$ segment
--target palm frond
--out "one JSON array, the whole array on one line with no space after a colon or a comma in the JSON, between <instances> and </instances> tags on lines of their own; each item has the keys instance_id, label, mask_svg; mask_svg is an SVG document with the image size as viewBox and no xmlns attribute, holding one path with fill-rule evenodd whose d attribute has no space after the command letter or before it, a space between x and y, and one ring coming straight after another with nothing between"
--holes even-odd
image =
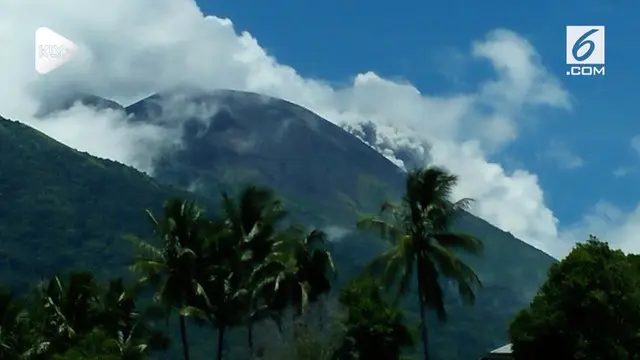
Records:
<instances>
[{"instance_id":1,"label":"palm frond","mask_svg":"<svg viewBox=\"0 0 640 360\"><path fill-rule=\"evenodd\" d=\"M139 251L153 259L156 260L162 259L164 256L162 251L153 245L143 240L136 236L132 235L125 235L124 238L133 244Z\"/></svg>"},{"instance_id":2,"label":"palm frond","mask_svg":"<svg viewBox=\"0 0 640 360\"><path fill-rule=\"evenodd\" d=\"M179 313L180 315L197 319L206 319L207 317L207 313L203 310L199 308L192 306L185 306L179 309Z\"/></svg>"},{"instance_id":3,"label":"palm frond","mask_svg":"<svg viewBox=\"0 0 640 360\"><path fill-rule=\"evenodd\" d=\"M196 258L197 258L197 256L195 252L192 249L184 247L180 247L178 253L178 257L179 259L183 259L187 258L192 260Z\"/></svg>"},{"instance_id":4,"label":"palm frond","mask_svg":"<svg viewBox=\"0 0 640 360\"><path fill-rule=\"evenodd\" d=\"M159 223L155 216L154 215L151 210L147 209L145 209L145 213L148 219L151 223L153 226L154 230L159 230Z\"/></svg>"},{"instance_id":5,"label":"palm frond","mask_svg":"<svg viewBox=\"0 0 640 360\"><path fill-rule=\"evenodd\" d=\"M462 250L469 253L474 254L479 254L483 252L484 248L483 242L473 236L464 233L448 232L443 233L438 233L433 235L433 238L442 246L449 249L455 249Z\"/></svg>"},{"instance_id":6,"label":"palm frond","mask_svg":"<svg viewBox=\"0 0 640 360\"><path fill-rule=\"evenodd\" d=\"M300 309L303 313L307 310L309 302L309 297L308 292L309 284L305 283L301 283L303 284L299 284L300 296Z\"/></svg>"},{"instance_id":7,"label":"palm frond","mask_svg":"<svg viewBox=\"0 0 640 360\"><path fill-rule=\"evenodd\" d=\"M48 341L38 341L34 346L29 349L23 354L23 358L26 359L33 359L37 357L41 356L47 353L49 350L51 343Z\"/></svg>"},{"instance_id":8,"label":"palm frond","mask_svg":"<svg viewBox=\"0 0 640 360\"><path fill-rule=\"evenodd\" d=\"M384 252L372 260L365 268L364 273L368 275L378 276L385 273L387 265L390 260L394 255L397 249L393 248Z\"/></svg>"},{"instance_id":9,"label":"palm frond","mask_svg":"<svg viewBox=\"0 0 640 360\"><path fill-rule=\"evenodd\" d=\"M221 194L221 206L223 214L223 218L227 221L232 229L236 231L241 229L240 219L240 215L235 203L233 199L226 191Z\"/></svg>"},{"instance_id":10,"label":"palm frond","mask_svg":"<svg viewBox=\"0 0 640 360\"><path fill-rule=\"evenodd\" d=\"M404 231L396 226L396 225L379 218L373 217L364 217L358 221L356 225L359 230L369 231L377 234L381 238L388 241L393 244L397 243L404 235Z\"/></svg>"},{"instance_id":11,"label":"palm frond","mask_svg":"<svg viewBox=\"0 0 640 360\"><path fill-rule=\"evenodd\" d=\"M474 303L475 297L474 288L483 286L476 273L466 264L457 257L452 252L436 243L430 245L430 253L442 275L453 280L457 283L460 296L467 303Z\"/></svg>"},{"instance_id":12,"label":"palm frond","mask_svg":"<svg viewBox=\"0 0 640 360\"><path fill-rule=\"evenodd\" d=\"M163 262L156 261L144 259L135 259L129 267L132 272L142 273L155 274L159 273L167 269L166 264Z\"/></svg>"},{"instance_id":13,"label":"palm frond","mask_svg":"<svg viewBox=\"0 0 640 360\"><path fill-rule=\"evenodd\" d=\"M204 301L206 307L209 308L211 307L211 302L207 293L203 286L197 281L196 280L192 280L192 282L194 290L194 294L202 300Z\"/></svg>"},{"instance_id":14,"label":"palm frond","mask_svg":"<svg viewBox=\"0 0 640 360\"><path fill-rule=\"evenodd\" d=\"M396 283L398 279L403 278L406 272L403 268L404 263L404 259L401 253L396 251L388 260L386 264L385 270L382 279L382 284L384 288L388 290L393 287ZM402 294L398 293L397 295L398 297Z\"/></svg>"}]
</instances>

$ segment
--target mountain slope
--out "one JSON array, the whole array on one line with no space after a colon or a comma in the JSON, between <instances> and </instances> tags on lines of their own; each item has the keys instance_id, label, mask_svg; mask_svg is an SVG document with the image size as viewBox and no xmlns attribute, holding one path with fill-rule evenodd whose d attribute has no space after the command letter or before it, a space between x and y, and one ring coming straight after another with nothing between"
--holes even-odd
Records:
<instances>
[{"instance_id":1,"label":"mountain slope","mask_svg":"<svg viewBox=\"0 0 640 360\"><path fill-rule=\"evenodd\" d=\"M296 205L300 218L312 224L351 229L359 214L377 211L382 200L398 200L404 185L404 173L392 163L358 139L313 113L292 103L255 94L235 91L217 91L212 92L180 91L158 94L125 108L132 120L174 126L183 126L182 146L169 151L158 160L155 177L185 187L195 187L204 195L214 195L219 189L218 183L227 186L249 181L271 186ZM486 249L482 258L468 258L486 285L478 295L478 304L472 308L462 308L453 296L449 302L452 321L445 326L433 325L440 329L433 334L438 354L450 359L478 356L484 351L505 341L507 324L513 313L529 301L545 277L553 258L469 213L462 213L457 224L460 230L473 234L483 240ZM359 234L351 233L336 245L336 253L343 271L351 276L382 249L381 244ZM407 308L417 311L411 298ZM466 346L459 348L459 339L464 339Z\"/></svg>"},{"instance_id":2,"label":"mountain slope","mask_svg":"<svg viewBox=\"0 0 640 360\"><path fill-rule=\"evenodd\" d=\"M0 267L5 281L16 286L70 267L86 267L110 276L123 273L131 254L121 235L131 232L145 234L149 230L141 209L158 207L164 199L179 191L161 183L170 183L199 192L210 209L212 204L205 199L217 197L220 188L232 188L249 181L270 186L284 196L295 216L309 224L323 227L331 233L344 235L333 243L335 257L343 281L353 276L382 249L382 243L351 230L358 215L376 211L382 199L396 200L402 191L403 175L399 169L367 145L338 127L295 104L254 94L228 91L205 93L181 91L153 96L126 108L133 121L153 122L182 130L182 144L164 153L158 160L155 175L159 182L131 168L75 151L22 124L0 120L0 205ZM432 322L432 341L436 359L457 359L474 358L506 341L506 325L513 313L528 302L544 277L552 258L478 218L466 213L457 221L459 228L477 236L485 242L486 250L483 257L469 259L485 284L474 307L462 307L453 296L449 298L450 322L445 326ZM82 102L99 107L119 108L116 104L94 97L83 97ZM75 100L66 98L48 111L58 111L70 106ZM405 307L416 314L415 299L409 298Z\"/></svg>"},{"instance_id":3,"label":"mountain slope","mask_svg":"<svg viewBox=\"0 0 640 360\"><path fill-rule=\"evenodd\" d=\"M0 118L0 233L0 271L3 283L20 286L71 267L81 267L95 270L102 274L122 273L131 256L128 245L122 238L124 234L133 232L147 234L149 229L143 212L145 208L158 208L166 198L180 191L163 185L133 169L111 161L99 159L72 149L23 124Z\"/></svg>"},{"instance_id":4,"label":"mountain slope","mask_svg":"<svg viewBox=\"0 0 640 360\"><path fill-rule=\"evenodd\" d=\"M126 108L133 121L151 122L172 126L183 124L183 148L164 155L156 165L155 174L159 179L167 180L185 187L219 183L227 184L250 181L256 182L275 188L292 202L296 203L301 211L313 209L313 220L325 222L343 218L350 226L357 210L376 208L386 195L390 196L404 183L401 171L382 156L337 126L294 104L260 95L235 91L218 91L207 93L181 91L152 96ZM198 189L210 195L217 194L218 188L205 186Z\"/></svg>"}]
</instances>

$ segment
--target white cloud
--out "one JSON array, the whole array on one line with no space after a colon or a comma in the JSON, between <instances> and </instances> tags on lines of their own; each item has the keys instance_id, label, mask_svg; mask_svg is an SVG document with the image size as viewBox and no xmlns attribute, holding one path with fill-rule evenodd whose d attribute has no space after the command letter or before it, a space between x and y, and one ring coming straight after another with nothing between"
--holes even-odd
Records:
<instances>
[{"instance_id":1,"label":"white cloud","mask_svg":"<svg viewBox=\"0 0 640 360\"><path fill-rule=\"evenodd\" d=\"M620 166L613 171L614 177L618 178L622 178L633 174L638 171L638 167L634 165L623 165L625 166ZM635 135L637 136L632 137L629 143L632 150L640 157L640 135Z\"/></svg>"},{"instance_id":2,"label":"white cloud","mask_svg":"<svg viewBox=\"0 0 640 360\"><path fill-rule=\"evenodd\" d=\"M328 226L322 230L327 234L328 240L334 242L338 242L342 240L345 236L349 235L352 231L351 229L347 229L339 226Z\"/></svg>"},{"instance_id":3,"label":"white cloud","mask_svg":"<svg viewBox=\"0 0 640 360\"><path fill-rule=\"evenodd\" d=\"M546 151L542 155L542 157L549 159L556 163L560 168L567 169L574 169L582 167L585 163L582 157L576 154L565 144L561 142L557 141L551 141Z\"/></svg>"},{"instance_id":4,"label":"white cloud","mask_svg":"<svg viewBox=\"0 0 640 360\"><path fill-rule=\"evenodd\" d=\"M625 166L620 166L616 168L613 172L614 177L618 178L622 178L637 173L638 169L637 165L623 165ZM636 154L640 156L640 135L636 135L630 140L629 144L631 148Z\"/></svg>"},{"instance_id":5,"label":"white cloud","mask_svg":"<svg viewBox=\"0 0 640 360\"><path fill-rule=\"evenodd\" d=\"M631 139L630 144L633 150L637 152L640 156L640 135L636 135Z\"/></svg>"},{"instance_id":6,"label":"white cloud","mask_svg":"<svg viewBox=\"0 0 640 360\"><path fill-rule=\"evenodd\" d=\"M614 177L618 178L622 178L627 176L637 171L638 170L634 167L630 166L623 166L616 168L613 172Z\"/></svg>"},{"instance_id":7,"label":"white cloud","mask_svg":"<svg viewBox=\"0 0 640 360\"><path fill-rule=\"evenodd\" d=\"M566 253L570 248L568 245L577 241L584 241L590 233L595 235L601 239L607 241L613 246L621 249L628 253L640 253L640 245L637 235L640 230L640 203L637 203L635 207L630 209L624 209L605 200L601 200L595 204L592 208L587 211L579 222L566 226L562 230L561 237L562 241L558 243L552 252L560 254ZM634 165L629 166L621 166L615 169L613 174L617 179L637 173L638 167ZM640 136L634 136L630 142L630 147L640 155Z\"/></svg>"},{"instance_id":8,"label":"white cloud","mask_svg":"<svg viewBox=\"0 0 640 360\"><path fill-rule=\"evenodd\" d=\"M120 161L127 164L132 164L144 171L151 172L153 159L153 154L157 153L169 137L168 131L149 124L124 125L122 114L112 110L105 110L99 111L77 104L68 111L55 114L43 121L31 121L31 125L35 125L39 130L65 144L70 144L83 151L99 156ZM17 121L25 118L16 118Z\"/></svg>"},{"instance_id":9,"label":"white cloud","mask_svg":"<svg viewBox=\"0 0 640 360\"><path fill-rule=\"evenodd\" d=\"M65 0L46 2L38 0L4 0L0 6L0 38L5 56L0 59L0 96L3 100L0 111L3 115L29 123L71 146L148 170L154 148L167 134L154 126L134 127L124 125L121 114L113 111L90 114L88 109L77 107L52 119L39 120L33 117L42 94L58 94L72 89L85 91L126 103L139 99L153 92L178 85L249 90L283 98L306 107L334 122L361 131L367 122L374 124L376 148L400 166L406 163L406 153L413 154L413 162L428 159L461 175L461 183L456 195L477 198L475 213L524 240L557 255L559 238L558 221L546 204L537 177L526 170L507 172L500 164L488 161L488 157L518 138L523 118L533 117L537 108L571 109L570 97L556 77L544 68L533 46L520 36L508 30L498 29L475 41L467 52L471 60L491 64L496 75L483 82L475 91L451 95L422 94L412 84L389 80L367 71L355 76L348 86L335 87L321 81L301 77L293 68L280 63L266 52L249 33L237 34L230 20L203 16L195 3L188 0L115 0L108 2ZM38 76L33 69L33 33L39 26L47 26L77 43L84 50L79 58L45 77Z\"/></svg>"},{"instance_id":10,"label":"white cloud","mask_svg":"<svg viewBox=\"0 0 640 360\"><path fill-rule=\"evenodd\" d=\"M640 242L637 241L638 232L640 231L640 204L630 211L626 211L615 205L605 201L600 201L583 217L582 221L569 227L564 230L563 237L568 240L577 241L583 241L587 239L588 234L592 234L629 253L640 253ZM558 249L559 252L566 252L566 249ZM560 245L565 246L566 242Z\"/></svg>"}]
</instances>

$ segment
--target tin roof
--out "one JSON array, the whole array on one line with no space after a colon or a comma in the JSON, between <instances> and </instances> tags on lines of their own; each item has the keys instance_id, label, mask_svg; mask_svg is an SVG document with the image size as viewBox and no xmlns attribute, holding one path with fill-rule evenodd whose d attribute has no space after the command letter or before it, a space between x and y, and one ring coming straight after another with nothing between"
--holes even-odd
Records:
<instances>
[{"instance_id":1,"label":"tin roof","mask_svg":"<svg viewBox=\"0 0 640 360\"><path fill-rule=\"evenodd\" d=\"M491 350L491 354L511 354L512 352L512 346L511 344L507 344L503 346L492 351Z\"/></svg>"}]
</instances>

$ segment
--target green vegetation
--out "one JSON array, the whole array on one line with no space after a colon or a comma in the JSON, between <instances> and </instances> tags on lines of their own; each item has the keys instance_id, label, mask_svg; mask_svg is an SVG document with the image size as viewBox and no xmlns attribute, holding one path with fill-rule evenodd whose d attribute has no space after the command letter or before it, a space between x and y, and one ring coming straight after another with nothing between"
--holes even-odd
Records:
<instances>
[{"instance_id":1,"label":"green vegetation","mask_svg":"<svg viewBox=\"0 0 640 360\"><path fill-rule=\"evenodd\" d=\"M406 324L402 311L386 300L381 292L377 281L369 277L364 277L355 280L341 291L340 298L340 303L346 306L348 316L344 324L346 330L340 347L335 354L336 359L342 360L357 359L399 359L403 348L414 346L414 338L410 327Z\"/></svg>"},{"instance_id":2,"label":"green vegetation","mask_svg":"<svg viewBox=\"0 0 640 360\"><path fill-rule=\"evenodd\" d=\"M182 138L182 146L163 155L154 170L154 178L184 188L196 188L199 195L216 198L222 189L238 191L242 184L251 183L272 188L282 197L291 213L290 219L325 230L331 235L331 229L341 229L345 235L338 242L334 236L330 245L340 275L337 281L342 285L355 276L378 254L388 249L389 244L367 233L353 231L354 225L362 215L377 213L381 201L401 199L404 189L404 172L366 144L332 123L301 107L278 99L265 100L259 95L236 91L216 91L189 95L193 105L221 109L208 121L186 121ZM483 288L477 292L474 308L460 303L455 286L443 286L445 305L450 318L446 323L440 322L435 313L427 312L432 356L442 360L476 358L490 348L500 346L508 340L507 326L512 316L529 302L544 279L549 266L556 261L546 254L463 210L452 225L452 231L474 235L485 244L482 258L462 252L456 252L482 278ZM126 108L133 121L144 123L173 123L175 114L164 116L159 108L160 100L171 95L163 92ZM413 287L399 304L411 320L418 320L421 312L417 302L417 288Z\"/></svg>"},{"instance_id":3,"label":"green vegetation","mask_svg":"<svg viewBox=\"0 0 640 360\"><path fill-rule=\"evenodd\" d=\"M265 349L255 352L252 329L261 322L274 321L282 333L282 319L289 314L294 325L291 338L296 347L295 359L311 359L324 351L306 351L301 342L308 326L302 317L331 290L335 269L331 254L326 247L326 235L320 230L285 223L287 213L273 191L249 185L234 198L225 193L222 197L220 216L206 217L202 209L192 201L173 198L165 203L161 218L146 210L156 241L146 241L134 236L129 237L139 250L130 268L138 276L134 286L127 289L119 278L101 287L90 272L72 273L67 277L55 276L23 300L17 300L7 291L2 298L2 350L6 359L144 359L154 351L166 350L166 342L158 341L162 333L154 330L160 317L169 318L174 312L178 315L182 359L191 360L188 336L189 321L210 326L217 334L216 359L225 359L224 342L226 331L238 327L247 327L247 358L262 358ZM450 204L448 196L457 178L441 170L431 168L409 173L403 206L396 208L394 225L372 218L362 220L359 226L369 228L378 227L383 235L389 235L394 247L374 261L374 265L384 264L383 290L389 290L397 273L391 269L405 270L399 282L402 295L406 290L416 261L425 360L428 358L424 306L431 306L444 317L443 293L438 282L439 273L459 282L462 296L469 297L473 294L468 284L470 277L478 281L474 273L446 247L453 246L478 248L479 242L471 237L446 231L459 203ZM366 359L376 355L391 360L400 358L403 348L413 344L411 332L404 322L402 312L386 300L376 280L365 274L345 287L339 299L348 314L342 321L344 333L327 357L338 359ZM145 298L137 296L143 290L153 290L153 300L147 308L138 308Z\"/></svg>"},{"instance_id":4,"label":"green vegetation","mask_svg":"<svg viewBox=\"0 0 640 360\"><path fill-rule=\"evenodd\" d=\"M393 247L375 260L371 266L373 271L382 270L384 285L389 288L397 283L397 293L401 296L406 295L409 290L411 282L415 279L420 317L420 327L423 346L423 355L425 360L429 359L427 328L425 310L427 306L435 310L440 320L446 319L443 290L441 284L440 275L456 281L461 297L471 304L475 299L473 287L480 284L480 280L473 270L456 256L452 249L460 249L477 254L482 248L482 242L467 234L451 232L451 223L461 208L465 208L470 200L464 199L451 203L450 194L457 182L456 176L435 167L408 173L406 183L406 191L401 205L383 204L382 213L392 213L389 220L372 217L362 219L358 224L359 228L375 231L390 241Z\"/></svg>"},{"instance_id":5,"label":"green vegetation","mask_svg":"<svg viewBox=\"0 0 640 360\"><path fill-rule=\"evenodd\" d=\"M532 302L529 308L522 310L511 323L510 331L513 345L514 359L518 360L549 359L603 360L616 359L640 359L640 275L637 255L625 255L622 251L610 249L608 245L593 236L588 241L577 245L563 261L551 267L548 279Z\"/></svg>"},{"instance_id":6,"label":"green vegetation","mask_svg":"<svg viewBox=\"0 0 640 360\"><path fill-rule=\"evenodd\" d=\"M404 359L417 355L419 339L423 349L418 358L465 359L503 344L499 334L517 309L508 331L516 360L551 359L640 359L640 256L621 253L594 237L576 247L564 260L545 268L554 261L463 211L466 200L455 202L448 198L456 177L434 167L408 173L401 203L384 206L379 217L362 217L356 225L389 242L385 245L362 233L348 235L341 242L327 242L328 235L319 228L299 225L300 219L316 216L312 204L303 199L288 206L271 190L257 186L237 187L215 200L178 191L122 165L76 152L19 123L0 120L0 159L5 166L0 176L0 268L4 287L0 288L0 360L55 360L224 359L303 360ZM370 191L381 192L387 182L360 176L356 194L339 192L350 209L339 213L342 220L348 212L364 213L362 202ZM528 307L521 309L523 301L547 277ZM325 210L317 218L331 219L331 211ZM33 287L36 277L47 279ZM148 209L146 222L140 210Z\"/></svg>"},{"instance_id":7,"label":"green vegetation","mask_svg":"<svg viewBox=\"0 0 640 360\"><path fill-rule=\"evenodd\" d=\"M117 279L105 284L99 284L90 272L73 272L65 276L55 276L35 288L33 292L21 299L13 296L9 290L3 289L0 295L0 314L2 318L0 337L0 358L8 360L31 359L77 360L84 359L141 359L149 351L165 349L168 345L168 340L157 325L163 314L153 305L141 308L136 298L136 291L132 288L125 288L122 280Z\"/></svg>"},{"instance_id":8,"label":"green vegetation","mask_svg":"<svg viewBox=\"0 0 640 360\"><path fill-rule=\"evenodd\" d=\"M115 162L98 159L68 148L43 134L17 122L0 119L0 212L0 270L3 282L15 289L23 289L35 281L69 269L78 268L91 270L104 279L114 274L125 275L132 248L120 240L126 233L149 234L149 227L140 216L142 209L148 208L156 210L160 208L163 200L174 195L185 195L175 189L161 184L152 178Z\"/></svg>"},{"instance_id":9,"label":"green vegetation","mask_svg":"<svg viewBox=\"0 0 640 360\"><path fill-rule=\"evenodd\" d=\"M176 197L196 202L206 210L201 217L207 221L226 217L219 194L225 188L238 199L243 189L239 183L246 182L245 172L268 174L268 182L281 197L289 213L277 228L292 234L303 230L294 223L301 222L310 227L328 231L332 225L348 230L340 242L333 238L324 247L330 251L338 271L337 276L329 276L332 292L309 302L304 314L293 319L291 302L281 311L266 314L259 303L253 305L254 327L246 320L226 326L222 347L227 359L246 359L251 337L255 353L266 359L294 359L299 353L328 358L341 344L349 327L356 329L357 316L347 322L350 305L338 302L338 296L377 255L389 249L389 245L364 232L352 231L359 215L374 212L382 199L399 198L402 191L402 173L364 144L335 128L336 143L342 148L331 157L331 151L296 152L291 149L279 150L287 156L299 155L306 161L299 163L313 171L300 179L286 174L298 174L298 167L282 174L277 166L269 173L260 167L262 163L244 163L247 157L232 158L238 184L217 183L219 174L213 165L218 158L204 164L202 170L188 164L183 168L176 167L172 170L206 188L196 194L182 192L131 168L73 150L20 123L0 119L0 220L0 282L8 286L21 305L31 305L29 289L40 279L50 280L54 273L66 280L70 270L81 269L92 272L101 287L113 278L121 278L136 295L137 305L145 309L158 288L150 285L139 291L137 281L143 272L129 272L134 248L131 242L122 240L124 235L131 234L159 249L163 248L162 241L153 237L155 229L144 216L143 209L150 209L160 222L163 217L163 200ZM475 305L471 308L460 302L456 289L443 279L444 303L450 321L443 323L426 311L431 356L440 360L476 358L486 351L507 341L507 325L513 314L529 301L544 278L549 265L555 262L552 258L478 218L463 212L457 216L451 230L474 235L484 243L483 256L456 252L482 279L483 289L477 289ZM191 360L213 358L218 350L218 332L212 333L212 320L188 315L186 331ZM72 358L90 358L115 345L113 334L96 324L96 330L78 340L65 356ZM421 317L414 283L407 294L395 302L396 289L382 292L385 305L402 313L412 334ZM172 346L152 358L183 359L179 320L175 310L168 320L167 334L173 341ZM299 150L301 134L286 145ZM154 177L167 183L180 183L155 172ZM369 321L392 321L394 312L389 309L389 315ZM206 149L199 158L206 160L215 149ZM313 182L314 193L308 191L308 182ZM315 169L315 163L321 163L324 169ZM368 156L381 160L372 164ZM361 147L354 150L349 140ZM271 143L265 151L276 148Z\"/></svg>"}]
</instances>

